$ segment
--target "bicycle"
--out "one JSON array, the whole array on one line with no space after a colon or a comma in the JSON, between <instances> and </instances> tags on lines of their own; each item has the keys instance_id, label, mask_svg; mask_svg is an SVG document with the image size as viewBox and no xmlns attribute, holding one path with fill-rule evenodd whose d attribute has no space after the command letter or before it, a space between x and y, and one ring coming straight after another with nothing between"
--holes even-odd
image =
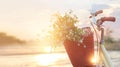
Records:
<instances>
[{"instance_id":1,"label":"bicycle","mask_svg":"<svg viewBox=\"0 0 120 67\"><path fill-rule=\"evenodd\" d=\"M99 59L98 58L101 60L96 60L96 67L114 67L110 58L107 52L107 51L104 46L104 27L102 26L105 21L108 21L115 22L116 18L115 20L115 17L101 17L101 18L96 20L96 16L97 16L102 13L103 13L103 10L99 10L95 12L91 12L91 16L89 18L93 20L91 21L90 21L93 28L95 32L97 40L97 57L95 58ZM98 42L98 35L97 31L100 31L101 32L101 36L99 37L101 37L99 43ZM96 25L97 29L95 27ZM95 26L94 27L94 25L95 25Z\"/></svg>"}]
</instances>

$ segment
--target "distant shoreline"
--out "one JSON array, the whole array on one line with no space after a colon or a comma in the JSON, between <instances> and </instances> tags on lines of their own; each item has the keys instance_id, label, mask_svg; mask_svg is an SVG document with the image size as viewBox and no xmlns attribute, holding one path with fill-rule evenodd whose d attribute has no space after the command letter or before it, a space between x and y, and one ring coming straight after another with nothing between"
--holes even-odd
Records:
<instances>
[{"instance_id":1,"label":"distant shoreline","mask_svg":"<svg viewBox=\"0 0 120 67\"><path fill-rule=\"evenodd\" d=\"M105 48L108 50L112 50L116 51L120 50L120 46L119 43L110 43L106 45L105 43Z\"/></svg>"}]
</instances>

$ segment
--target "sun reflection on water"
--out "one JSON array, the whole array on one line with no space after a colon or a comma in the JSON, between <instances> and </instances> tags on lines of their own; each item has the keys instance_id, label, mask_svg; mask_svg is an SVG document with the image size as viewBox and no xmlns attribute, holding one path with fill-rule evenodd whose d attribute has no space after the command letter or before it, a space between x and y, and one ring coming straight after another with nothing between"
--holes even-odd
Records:
<instances>
[{"instance_id":1,"label":"sun reflection on water","mask_svg":"<svg viewBox=\"0 0 120 67\"><path fill-rule=\"evenodd\" d=\"M56 63L58 60L62 58L62 55L60 54L54 54L50 53L52 54L42 54L35 56L35 59L39 65L44 66L52 65Z\"/></svg>"}]
</instances>

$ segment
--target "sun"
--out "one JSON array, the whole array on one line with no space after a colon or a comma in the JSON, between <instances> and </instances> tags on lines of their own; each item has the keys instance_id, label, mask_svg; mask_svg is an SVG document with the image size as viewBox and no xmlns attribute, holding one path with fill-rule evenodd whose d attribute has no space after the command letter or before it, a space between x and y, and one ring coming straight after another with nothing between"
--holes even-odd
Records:
<instances>
[{"instance_id":1,"label":"sun","mask_svg":"<svg viewBox=\"0 0 120 67\"><path fill-rule=\"evenodd\" d=\"M50 46L46 46L45 48L44 46L44 51L47 52L51 52L52 51L52 47Z\"/></svg>"}]
</instances>

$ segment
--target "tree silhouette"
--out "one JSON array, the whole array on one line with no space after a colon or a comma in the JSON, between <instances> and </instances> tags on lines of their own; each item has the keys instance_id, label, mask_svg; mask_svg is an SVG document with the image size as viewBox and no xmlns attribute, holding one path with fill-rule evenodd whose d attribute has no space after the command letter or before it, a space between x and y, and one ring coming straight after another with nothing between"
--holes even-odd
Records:
<instances>
[{"instance_id":1,"label":"tree silhouette","mask_svg":"<svg viewBox=\"0 0 120 67\"><path fill-rule=\"evenodd\" d=\"M6 33L2 32L0 32L0 45L11 44L19 43L20 44L25 43L25 41L19 39L14 36L7 35Z\"/></svg>"}]
</instances>

